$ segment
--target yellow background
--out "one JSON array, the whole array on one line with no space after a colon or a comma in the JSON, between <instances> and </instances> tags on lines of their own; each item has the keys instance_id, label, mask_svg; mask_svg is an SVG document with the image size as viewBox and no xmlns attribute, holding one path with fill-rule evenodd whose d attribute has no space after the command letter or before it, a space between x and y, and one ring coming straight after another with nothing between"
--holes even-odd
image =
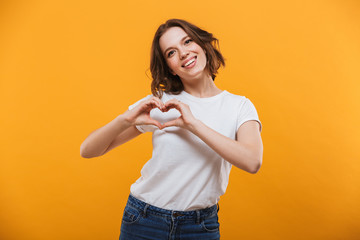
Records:
<instances>
[{"instance_id":1,"label":"yellow background","mask_svg":"<svg viewBox=\"0 0 360 240\"><path fill-rule=\"evenodd\" d=\"M220 199L220 232L223 240L304 239L328 240L337 239L360 239L360 153L360 140L360 4L357 0L303 1L268 0L248 1L130 1L13 1L0 2L0 100L1 104L0 183L0 240L109 240L118 238L123 210L132 184L140 175L141 166L151 157L151 134L145 134L99 158L85 159L79 156L80 145L90 132L106 124L126 110L129 105L150 93L149 57L151 41L157 27L169 18L183 18L213 33L218 38L227 66L221 70L215 82L219 88L248 97L255 105L263 125L262 137L264 145L263 165L255 176L233 167L227 192Z\"/></svg>"}]
</instances>

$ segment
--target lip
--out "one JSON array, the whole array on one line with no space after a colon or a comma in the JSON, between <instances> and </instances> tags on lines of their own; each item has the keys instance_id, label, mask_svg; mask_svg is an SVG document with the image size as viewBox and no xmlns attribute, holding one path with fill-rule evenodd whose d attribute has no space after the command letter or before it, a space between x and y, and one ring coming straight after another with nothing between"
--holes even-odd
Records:
<instances>
[{"instance_id":1,"label":"lip","mask_svg":"<svg viewBox=\"0 0 360 240\"><path fill-rule=\"evenodd\" d=\"M186 69L185 65L190 61L193 59L195 59L195 62L197 57L195 56L193 57L192 57L184 61L184 64L183 62L182 67L185 67Z\"/></svg>"}]
</instances>

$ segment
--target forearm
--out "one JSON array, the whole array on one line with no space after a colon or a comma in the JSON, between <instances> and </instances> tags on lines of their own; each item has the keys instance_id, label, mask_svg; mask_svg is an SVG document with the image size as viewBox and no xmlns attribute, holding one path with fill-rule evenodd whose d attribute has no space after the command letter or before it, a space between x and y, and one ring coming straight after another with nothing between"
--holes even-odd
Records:
<instances>
[{"instance_id":1,"label":"forearm","mask_svg":"<svg viewBox=\"0 0 360 240\"><path fill-rule=\"evenodd\" d=\"M81 145L80 150L80 155L85 158L90 158L100 156L105 152L108 147L116 137L122 132L131 126L130 122L126 120L126 113L125 113L118 116L113 120L104 126L92 132L84 141Z\"/></svg>"},{"instance_id":2,"label":"forearm","mask_svg":"<svg viewBox=\"0 0 360 240\"><path fill-rule=\"evenodd\" d=\"M211 148L223 158L230 163L235 166L241 169L251 173L256 173L259 169L261 165L262 154L257 150L251 146L247 146L237 141L225 136L210 128L200 121L196 120L189 129L192 133L196 135L202 140Z\"/></svg>"}]
</instances>

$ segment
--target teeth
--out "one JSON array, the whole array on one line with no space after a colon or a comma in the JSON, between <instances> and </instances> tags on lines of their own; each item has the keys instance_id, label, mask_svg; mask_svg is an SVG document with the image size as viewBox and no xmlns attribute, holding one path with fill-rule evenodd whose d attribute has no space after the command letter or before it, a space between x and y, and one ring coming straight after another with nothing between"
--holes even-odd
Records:
<instances>
[{"instance_id":1,"label":"teeth","mask_svg":"<svg viewBox=\"0 0 360 240\"><path fill-rule=\"evenodd\" d=\"M184 65L187 66L194 62L195 60L195 58L193 58L193 59L189 61L189 62Z\"/></svg>"}]
</instances>

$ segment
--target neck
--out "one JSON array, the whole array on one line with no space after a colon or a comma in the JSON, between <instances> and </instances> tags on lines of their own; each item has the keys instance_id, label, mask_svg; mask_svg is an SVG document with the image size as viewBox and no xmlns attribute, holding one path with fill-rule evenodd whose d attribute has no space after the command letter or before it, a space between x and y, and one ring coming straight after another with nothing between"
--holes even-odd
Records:
<instances>
[{"instance_id":1,"label":"neck","mask_svg":"<svg viewBox=\"0 0 360 240\"><path fill-rule=\"evenodd\" d=\"M205 98L214 96L222 92L222 90L217 87L214 82L210 75L206 75L206 76L194 79L188 80L182 80L182 82L184 86L184 90L188 93L196 97Z\"/></svg>"}]
</instances>

